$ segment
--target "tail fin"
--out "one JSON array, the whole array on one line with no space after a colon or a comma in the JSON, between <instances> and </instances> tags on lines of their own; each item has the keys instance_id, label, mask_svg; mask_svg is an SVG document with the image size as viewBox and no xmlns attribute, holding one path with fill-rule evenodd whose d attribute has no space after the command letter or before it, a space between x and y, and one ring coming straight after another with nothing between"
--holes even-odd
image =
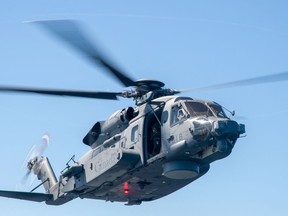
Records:
<instances>
[{"instance_id":1,"label":"tail fin","mask_svg":"<svg viewBox=\"0 0 288 216\"><path fill-rule=\"evenodd\" d=\"M47 157L42 157L39 162L37 162L33 168L33 171L36 176L37 174L38 179L41 180L42 183L45 189L46 193L51 193L50 189L55 185L57 184L57 180L55 174Z\"/></svg>"},{"instance_id":2,"label":"tail fin","mask_svg":"<svg viewBox=\"0 0 288 216\"><path fill-rule=\"evenodd\" d=\"M56 178L49 161L47 157L41 157L41 158L38 162L36 158L29 161L28 167L30 166L31 170L28 172L32 171L36 176L37 174L38 179L42 181L42 184L41 184L35 188L30 192L14 191L6 191L0 190L0 196L3 197L32 201L39 202L44 202L45 200L46 204L48 204L52 205L55 203L54 199L54 195L52 191L53 187L57 184L57 182ZM37 189L40 185L43 185L46 193L34 193L33 191ZM60 205L57 202L56 205Z\"/></svg>"}]
</instances>

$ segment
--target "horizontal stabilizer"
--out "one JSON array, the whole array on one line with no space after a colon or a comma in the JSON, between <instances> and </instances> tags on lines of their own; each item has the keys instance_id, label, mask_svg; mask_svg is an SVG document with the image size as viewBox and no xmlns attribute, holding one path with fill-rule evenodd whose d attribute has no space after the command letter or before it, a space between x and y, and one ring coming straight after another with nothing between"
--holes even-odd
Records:
<instances>
[{"instance_id":1,"label":"horizontal stabilizer","mask_svg":"<svg viewBox=\"0 0 288 216\"><path fill-rule=\"evenodd\" d=\"M47 201L53 199L53 195L52 194L36 193L27 192L11 191L4 191L0 190L0 196L10 198L25 200L39 202Z\"/></svg>"}]
</instances>

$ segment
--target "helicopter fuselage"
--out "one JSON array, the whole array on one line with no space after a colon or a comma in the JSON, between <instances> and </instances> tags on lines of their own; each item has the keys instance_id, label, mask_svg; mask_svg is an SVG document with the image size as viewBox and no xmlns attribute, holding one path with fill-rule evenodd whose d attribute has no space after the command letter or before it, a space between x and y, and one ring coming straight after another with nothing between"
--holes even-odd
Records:
<instances>
[{"instance_id":1,"label":"helicopter fuselage","mask_svg":"<svg viewBox=\"0 0 288 216\"><path fill-rule=\"evenodd\" d=\"M54 199L46 202L47 204L58 205L78 197L82 198L99 199L114 202L125 202L129 205L139 204L143 201L151 201L167 195L185 186L205 174L210 169L210 163L228 156L231 152L238 137L245 132L245 126L227 118L221 106L214 102L174 96L167 96L155 99L134 109L130 107L117 112L104 122L96 123L84 139L92 148L72 166L66 169L60 177L59 182L49 189L49 193L53 193ZM96 139L101 139L100 144ZM89 137L90 142L86 141Z\"/></svg>"}]
</instances>

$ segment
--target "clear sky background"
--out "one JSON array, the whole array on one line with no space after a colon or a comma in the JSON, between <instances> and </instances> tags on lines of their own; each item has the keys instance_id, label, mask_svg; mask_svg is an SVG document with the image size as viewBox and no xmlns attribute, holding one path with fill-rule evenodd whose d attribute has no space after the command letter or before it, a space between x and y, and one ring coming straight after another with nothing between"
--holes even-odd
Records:
<instances>
[{"instance_id":1,"label":"clear sky background","mask_svg":"<svg viewBox=\"0 0 288 216\"><path fill-rule=\"evenodd\" d=\"M186 0L169 1L159 0L134 1L130 0L69 0L28 0L24 1L2 1L0 8L0 85L12 85L53 88L112 91L120 91L124 88L101 69L93 66L79 55L32 24L23 24L22 21L53 19L77 19L83 23L90 36L119 66L136 79L150 77L164 81L167 87L178 89L186 89L287 71L288 67L288 3L284 0L237 0L202 1ZM162 199L137 206L128 207L120 203L107 203L103 201L78 199L59 207L47 206L43 203L36 203L18 200L0 198L1 212L8 216L13 215L92 215L167 215L228 216L257 215L266 216L287 214L288 174L287 168L288 158L287 124L288 118L288 82L283 82L197 93L188 93L183 95L199 98L211 99L236 112L236 120L246 125L247 137L239 139L231 155L225 159L213 163L210 170L206 175L182 189ZM114 101L0 93L0 167L1 171L0 188L4 190L15 190L23 175L23 162L31 146L39 141L43 133L49 132L51 136L51 144L45 153L49 158L57 176L74 153L77 159L90 149L82 143L82 139L96 121L108 118L115 110L134 105L132 101L125 99Z\"/></svg>"}]
</instances>

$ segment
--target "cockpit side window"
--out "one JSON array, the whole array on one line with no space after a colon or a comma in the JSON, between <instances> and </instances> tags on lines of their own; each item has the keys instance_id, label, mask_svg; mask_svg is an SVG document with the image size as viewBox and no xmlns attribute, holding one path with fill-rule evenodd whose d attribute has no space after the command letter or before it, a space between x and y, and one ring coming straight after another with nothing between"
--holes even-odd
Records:
<instances>
[{"instance_id":1,"label":"cockpit side window","mask_svg":"<svg viewBox=\"0 0 288 216\"><path fill-rule=\"evenodd\" d=\"M185 111L184 110L181 104L176 104L178 105L173 106L171 110L170 120L170 124L173 125L174 125L186 119Z\"/></svg>"},{"instance_id":2,"label":"cockpit side window","mask_svg":"<svg viewBox=\"0 0 288 216\"><path fill-rule=\"evenodd\" d=\"M217 117L222 118L228 118L224 111L220 105L216 104L215 104L210 103L208 104L209 106Z\"/></svg>"}]
</instances>

